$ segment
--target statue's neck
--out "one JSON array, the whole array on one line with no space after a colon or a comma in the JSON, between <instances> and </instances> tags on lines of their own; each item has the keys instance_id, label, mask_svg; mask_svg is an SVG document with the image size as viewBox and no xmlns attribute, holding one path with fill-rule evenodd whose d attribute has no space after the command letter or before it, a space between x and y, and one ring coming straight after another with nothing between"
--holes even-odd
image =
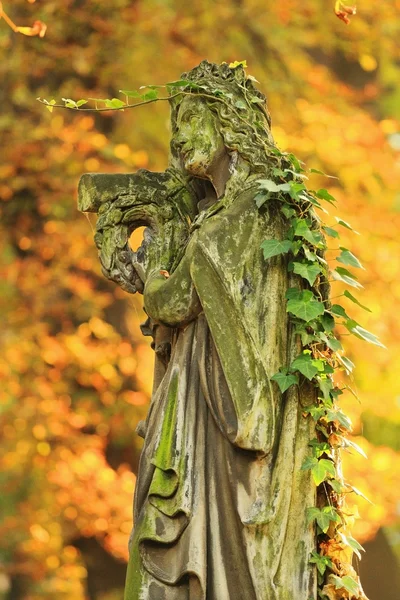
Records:
<instances>
[{"instance_id":1,"label":"statue's neck","mask_svg":"<svg viewBox=\"0 0 400 600\"><path fill-rule=\"evenodd\" d=\"M199 212L203 211L217 203L225 197L232 197L240 190L250 173L250 164L236 153L230 155L226 154L226 159L221 160L210 173L210 180L197 180L198 186L198 193L200 200L198 204L198 208Z\"/></svg>"}]
</instances>

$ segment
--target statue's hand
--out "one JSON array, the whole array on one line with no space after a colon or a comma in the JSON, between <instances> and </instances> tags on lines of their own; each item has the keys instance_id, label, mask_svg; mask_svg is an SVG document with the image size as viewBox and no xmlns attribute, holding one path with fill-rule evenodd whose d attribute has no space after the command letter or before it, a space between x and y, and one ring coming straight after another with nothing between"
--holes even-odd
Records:
<instances>
[{"instance_id":1,"label":"statue's hand","mask_svg":"<svg viewBox=\"0 0 400 600\"><path fill-rule=\"evenodd\" d=\"M131 293L138 292L142 293L149 273L155 270L172 272L182 257L189 235L189 227L196 211L197 199L180 172L171 168L162 173L154 173L144 170L131 175L117 175L87 174L82 177L79 188L79 206L83 211L97 212L99 216L96 226L95 241L98 249L104 275L117 283L125 290ZM129 239L132 232L143 225L147 226L145 230L143 243L135 253L129 246Z\"/></svg>"}]
</instances>

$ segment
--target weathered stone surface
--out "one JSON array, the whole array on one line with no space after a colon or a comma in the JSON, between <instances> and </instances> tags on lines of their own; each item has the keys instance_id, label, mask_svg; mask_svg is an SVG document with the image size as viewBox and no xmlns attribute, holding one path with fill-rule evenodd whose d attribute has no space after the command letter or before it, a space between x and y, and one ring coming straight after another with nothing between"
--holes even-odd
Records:
<instances>
[{"instance_id":1,"label":"weathered stone surface","mask_svg":"<svg viewBox=\"0 0 400 600\"><path fill-rule=\"evenodd\" d=\"M259 179L269 175L273 166L273 143L265 100L241 69L204 63L181 77L201 86L199 92L173 99L170 167L164 174L141 171L133 175L84 175L80 185L80 209L98 212L96 242L105 275L130 292L142 291L148 319L145 330L154 336L156 364L153 398L147 419L140 432L145 438L135 496L134 525L124 600L307 600L315 595L315 574L307 559L314 546L314 529L307 524L305 507L314 505L314 490L309 471L300 470L312 436L311 423L302 416L303 407L315 399L312 388L292 386L283 396L270 377L297 355L299 349L285 310L285 292L297 282L290 281L283 256L264 260L260 246L264 239L284 239L287 223L273 201L258 209L255 202ZM148 225L145 241L135 254L129 249L128 238L134 227Z\"/></svg>"}]
</instances>

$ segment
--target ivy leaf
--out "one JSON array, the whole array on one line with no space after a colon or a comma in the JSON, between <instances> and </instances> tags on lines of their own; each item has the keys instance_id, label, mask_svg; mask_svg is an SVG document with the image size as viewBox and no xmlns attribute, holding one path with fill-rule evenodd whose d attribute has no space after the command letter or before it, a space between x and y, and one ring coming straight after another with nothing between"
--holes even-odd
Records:
<instances>
[{"instance_id":1,"label":"ivy leaf","mask_svg":"<svg viewBox=\"0 0 400 600\"><path fill-rule=\"evenodd\" d=\"M158 94L157 90L153 89L150 89L149 91L142 95L143 101L149 101L158 99Z\"/></svg>"},{"instance_id":2,"label":"ivy leaf","mask_svg":"<svg viewBox=\"0 0 400 600\"><path fill-rule=\"evenodd\" d=\"M308 172L318 174L328 178L337 179L338 179L337 177L329 175L320 170L312 168L308 170L310 171Z\"/></svg>"},{"instance_id":3,"label":"ivy leaf","mask_svg":"<svg viewBox=\"0 0 400 600\"><path fill-rule=\"evenodd\" d=\"M270 378L277 383L282 393L284 393L291 385L299 383L298 378L296 375L288 373L288 369L282 367L279 372Z\"/></svg>"},{"instance_id":4,"label":"ivy leaf","mask_svg":"<svg viewBox=\"0 0 400 600\"><path fill-rule=\"evenodd\" d=\"M77 102L71 99L67 98L62 98L65 104L65 107L70 108L78 108Z\"/></svg>"},{"instance_id":5,"label":"ivy leaf","mask_svg":"<svg viewBox=\"0 0 400 600\"><path fill-rule=\"evenodd\" d=\"M341 438L343 439L344 447L350 447L352 448L362 456L366 459L368 459L367 455L366 454L362 448L359 445L352 441L346 438Z\"/></svg>"},{"instance_id":6,"label":"ivy leaf","mask_svg":"<svg viewBox=\"0 0 400 600\"><path fill-rule=\"evenodd\" d=\"M352 424L350 419L340 410L328 410L326 414L328 420L333 422L337 421L345 430L351 431L352 429Z\"/></svg>"},{"instance_id":7,"label":"ivy leaf","mask_svg":"<svg viewBox=\"0 0 400 600\"><path fill-rule=\"evenodd\" d=\"M343 247L340 247L341 253L336 259L337 261L342 263L343 264L351 266L358 268L364 269L364 268L360 262L354 254L347 249Z\"/></svg>"},{"instance_id":8,"label":"ivy leaf","mask_svg":"<svg viewBox=\"0 0 400 600\"><path fill-rule=\"evenodd\" d=\"M333 337L329 337L326 342L327 346L334 352L336 352L342 349L342 345L340 341L337 338Z\"/></svg>"},{"instance_id":9,"label":"ivy leaf","mask_svg":"<svg viewBox=\"0 0 400 600\"><path fill-rule=\"evenodd\" d=\"M52 114L54 106L56 104L56 100L54 99L53 99L49 101L45 100L43 100L43 102L46 106L46 107Z\"/></svg>"},{"instance_id":10,"label":"ivy leaf","mask_svg":"<svg viewBox=\"0 0 400 600\"><path fill-rule=\"evenodd\" d=\"M142 98L142 94L139 92L135 90L120 90L118 91L128 97L133 98Z\"/></svg>"},{"instance_id":11,"label":"ivy leaf","mask_svg":"<svg viewBox=\"0 0 400 600\"><path fill-rule=\"evenodd\" d=\"M273 180L267 179L260 179L262 180L258 180L258 181L260 188L269 192L287 192L290 190L290 186L288 183L280 184L276 184Z\"/></svg>"},{"instance_id":12,"label":"ivy leaf","mask_svg":"<svg viewBox=\"0 0 400 600\"><path fill-rule=\"evenodd\" d=\"M358 235L359 235L359 232L355 231L348 222L345 221L338 217L335 217L336 220L338 224L352 231Z\"/></svg>"},{"instance_id":13,"label":"ivy leaf","mask_svg":"<svg viewBox=\"0 0 400 600\"><path fill-rule=\"evenodd\" d=\"M345 310L341 305L335 304L333 304L330 310L333 314L337 316L342 317L346 319L350 319Z\"/></svg>"},{"instance_id":14,"label":"ivy leaf","mask_svg":"<svg viewBox=\"0 0 400 600\"><path fill-rule=\"evenodd\" d=\"M287 205L282 205L280 211L289 219L296 214L296 211L292 208Z\"/></svg>"},{"instance_id":15,"label":"ivy leaf","mask_svg":"<svg viewBox=\"0 0 400 600\"><path fill-rule=\"evenodd\" d=\"M172 82L168 82L166 85L166 87L177 88L189 87L194 83L192 82L184 79L180 79Z\"/></svg>"},{"instance_id":16,"label":"ivy leaf","mask_svg":"<svg viewBox=\"0 0 400 600\"><path fill-rule=\"evenodd\" d=\"M352 275L347 269L343 269L338 267L331 272L332 277L337 281L341 281L357 289L362 289L363 287Z\"/></svg>"},{"instance_id":17,"label":"ivy leaf","mask_svg":"<svg viewBox=\"0 0 400 600\"><path fill-rule=\"evenodd\" d=\"M309 227L308 222L304 219L295 219L295 226L294 235L301 237L305 239L315 246L321 246L322 237L320 233L316 231L312 231Z\"/></svg>"},{"instance_id":18,"label":"ivy leaf","mask_svg":"<svg viewBox=\"0 0 400 600\"><path fill-rule=\"evenodd\" d=\"M330 479L328 483L335 492L339 494L343 493L344 490L343 486L338 480L334 479Z\"/></svg>"},{"instance_id":19,"label":"ivy leaf","mask_svg":"<svg viewBox=\"0 0 400 600\"><path fill-rule=\"evenodd\" d=\"M335 321L333 317L329 314L325 312L321 317L320 321L322 325L325 332L330 332L334 329L335 325Z\"/></svg>"},{"instance_id":20,"label":"ivy leaf","mask_svg":"<svg viewBox=\"0 0 400 600\"><path fill-rule=\"evenodd\" d=\"M88 100L83 99L76 101L77 106L80 107L89 102L88 101Z\"/></svg>"},{"instance_id":21,"label":"ivy leaf","mask_svg":"<svg viewBox=\"0 0 400 600\"><path fill-rule=\"evenodd\" d=\"M302 291L297 288L293 287L288 289L285 295L285 298L289 300L294 300L292 299L300 300L302 296Z\"/></svg>"},{"instance_id":22,"label":"ivy leaf","mask_svg":"<svg viewBox=\"0 0 400 600\"><path fill-rule=\"evenodd\" d=\"M339 532L340 538L341 538L343 543L351 548L355 553L360 560L362 559L360 551L366 551L360 543L350 535L347 536L342 533Z\"/></svg>"},{"instance_id":23,"label":"ivy leaf","mask_svg":"<svg viewBox=\"0 0 400 600\"><path fill-rule=\"evenodd\" d=\"M326 377L324 378L320 377L318 381L319 387L323 395L324 399L329 399L330 397L330 393L333 388L333 383L331 379Z\"/></svg>"},{"instance_id":24,"label":"ivy leaf","mask_svg":"<svg viewBox=\"0 0 400 600\"><path fill-rule=\"evenodd\" d=\"M310 470L318 464L318 458L314 457L306 457L301 467L301 470Z\"/></svg>"},{"instance_id":25,"label":"ivy leaf","mask_svg":"<svg viewBox=\"0 0 400 600\"><path fill-rule=\"evenodd\" d=\"M349 576L340 577L335 575L329 575L329 581L332 581L336 589L340 589L344 588L347 591L353 596L359 597L359 586L357 582L353 578Z\"/></svg>"},{"instance_id":26,"label":"ivy leaf","mask_svg":"<svg viewBox=\"0 0 400 600\"><path fill-rule=\"evenodd\" d=\"M373 334L369 332L360 326L358 325L354 327L350 327L349 330L350 331L358 337L370 343L378 346L384 348L386 348L386 346L380 342L378 338Z\"/></svg>"},{"instance_id":27,"label":"ivy leaf","mask_svg":"<svg viewBox=\"0 0 400 600\"><path fill-rule=\"evenodd\" d=\"M369 308L364 305L361 304L349 291L345 290L344 292L344 296L351 300L351 301L359 306L365 310L369 312L372 312Z\"/></svg>"},{"instance_id":28,"label":"ivy leaf","mask_svg":"<svg viewBox=\"0 0 400 600\"><path fill-rule=\"evenodd\" d=\"M256 104L264 104L264 102L261 98L255 97L253 97L250 101L251 103Z\"/></svg>"},{"instance_id":29,"label":"ivy leaf","mask_svg":"<svg viewBox=\"0 0 400 600\"><path fill-rule=\"evenodd\" d=\"M326 442L319 442L317 438L314 438L314 439L310 441L308 445L312 447L314 455L314 457L318 458L323 454L328 454L330 453L332 449L330 445Z\"/></svg>"},{"instance_id":30,"label":"ivy leaf","mask_svg":"<svg viewBox=\"0 0 400 600\"><path fill-rule=\"evenodd\" d=\"M321 268L317 265L310 263L302 263L294 262L293 267L294 273L298 274L304 279L306 279L309 283L312 287L318 275L322 272Z\"/></svg>"},{"instance_id":31,"label":"ivy leaf","mask_svg":"<svg viewBox=\"0 0 400 600\"><path fill-rule=\"evenodd\" d=\"M324 481L327 479L328 475L330 475L334 478L336 474L334 463L330 460L326 459L319 459L316 465L311 468L312 477L316 486L320 485Z\"/></svg>"},{"instance_id":32,"label":"ivy leaf","mask_svg":"<svg viewBox=\"0 0 400 600\"><path fill-rule=\"evenodd\" d=\"M351 490L357 495L361 497L371 504L373 504L374 503L357 488L353 486L350 486Z\"/></svg>"},{"instance_id":33,"label":"ivy leaf","mask_svg":"<svg viewBox=\"0 0 400 600\"><path fill-rule=\"evenodd\" d=\"M333 567L332 560L327 556L321 555L314 551L313 551L309 560L310 563L315 564L318 571L321 575L324 575L326 568L331 568Z\"/></svg>"},{"instance_id":34,"label":"ivy leaf","mask_svg":"<svg viewBox=\"0 0 400 600\"><path fill-rule=\"evenodd\" d=\"M117 98L112 98L114 99L107 99L106 98L105 103L108 108L121 108L127 105L126 104L124 101L123 101Z\"/></svg>"},{"instance_id":35,"label":"ivy leaf","mask_svg":"<svg viewBox=\"0 0 400 600\"><path fill-rule=\"evenodd\" d=\"M335 238L339 238L340 236L340 235L336 230L332 228L327 226L323 226L323 229L328 236Z\"/></svg>"},{"instance_id":36,"label":"ivy leaf","mask_svg":"<svg viewBox=\"0 0 400 600\"><path fill-rule=\"evenodd\" d=\"M299 318L307 322L308 322L323 314L325 310L323 303L316 300L313 294L310 290L303 290L298 297L299 298L290 299L287 304L287 311Z\"/></svg>"},{"instance_id":37,"label":"ivy leaf","mask_svg":"<svg viewBox=\"0 0 400 600\"><path fill-rule=\"evenodd\" d=\"M338 358L345 368L348 373L350 373L354 370L355 366L353 362L351 360L344 356L340 356L339 354Z\"/></svg>"},{"instance_id":38,"label":"ivy leaf","mask_svg":"<svg viewBox=\"0 0 400 600\"><path fill-rule=\"evenodd\" d=\"M319 372L323 371L324 368L323 361L317 359L313 359L312 356L305 351L294 360L291 365L290 368L294 370L297 370L307 378L307 379L312 380L315 375Z\"/></svg>"},{"instance_id":39,"label":"ivy leaf","mask_svg":"<svg viewBox=\"0 0 400 600\"><path fill-rule=\"evenodd\" d=\"M316 197L320 199L324 200L330 203L330 204L334 204L336 201L336 199L325 189L322 188L315 192Z\"/></svg>"},{"instance_id":40,"label":"ivy leaf","mask_svg":"<svg viewBox=\"0 0 400 600\"><path fill-rule=\"evenodd\" d=\"M336 522L340 522L340 518L336 511L333 507L327 506L321 509L314 507L307 508L307 516L308 522L316 521L318 525L325 534L328 530L331 521Z\"/></svg>"},{"instance_id":41,"label":"ivy leaf","mask_svg":"<svg viewBox=\"0 0 400 600\"><path fill-rule=\"evenodd\" d=\"M264 258L267 259L278 255L287 253L292 247L292 243L288 240L265 240L261 245L263 252Z\"/></svg>"}]
</instances>

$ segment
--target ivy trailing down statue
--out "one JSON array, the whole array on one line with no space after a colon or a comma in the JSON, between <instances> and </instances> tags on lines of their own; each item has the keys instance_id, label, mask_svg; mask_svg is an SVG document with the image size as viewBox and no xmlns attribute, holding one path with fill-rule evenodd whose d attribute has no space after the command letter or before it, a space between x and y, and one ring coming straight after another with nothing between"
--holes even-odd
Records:
<instances>
[{"instance_id":1,"label":"ivy trailing down statue","mask_svg":"<svg viewBox=\"0 0 400 600\"><path fill-rule=\"evenodd\" d=\"M329 277L359 288L356 277L347 267L361 267L357 257L343 247L336 259L342 265L330 272L324 257L326 235L339 238L337 228L322 226L315 212L323 202L335 202L327 190L309 191L304 184L306 174L294 155L279 152L273 141L266 101L240 63L216 65L204 62L167 86L172 113L171 163L163 174L142 170L130 175L84 175L80 181L79 209L98 213L96 241L104 274L130 292L143 292L147 319L142 332L152 335L156 357L153 395L149 413L139 432L144 441L134 501L134 524L124 600L253 600L366 599L350 560L362 549L349 532L344 505L345 494L355 491L341 475L339 450L353 444L345 437L352 425L336 403L342 391L332 379L336 369L352 370L333 329L339 322L353 334L377 345L379 341L346 314L343 306L329 302ZM134 253L127 242L133 229L147 225L142 246ZM159 99L155 85L143 94L125 92L145 103ZM348 290L344 294L359 305L358 301ZM351 227L339 218L337 227Z\"/></svg>"}]
</instances>

